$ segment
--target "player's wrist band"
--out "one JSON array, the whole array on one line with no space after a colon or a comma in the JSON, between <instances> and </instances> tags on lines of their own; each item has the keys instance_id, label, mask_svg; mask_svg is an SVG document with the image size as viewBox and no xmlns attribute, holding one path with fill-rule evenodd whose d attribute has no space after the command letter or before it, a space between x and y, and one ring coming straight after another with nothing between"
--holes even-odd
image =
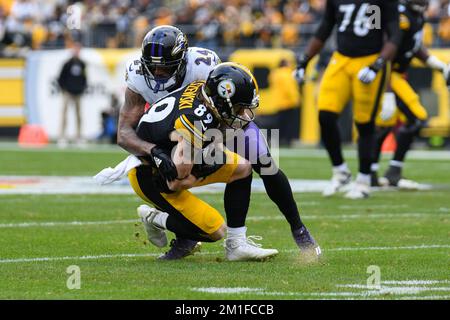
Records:
<instances>
[{"instance_id":1,"label":"player's wrist band","mask_svg":"<svg viewBox=\"0 0 450 320\"><path fill-rule=\"evenodd\" d=\"M378 57L376 61L372 64L371 68L376 71L378 72L380 70L384 67L386 62L384 58L380 57Z\"/></svg>"}]
</instances>

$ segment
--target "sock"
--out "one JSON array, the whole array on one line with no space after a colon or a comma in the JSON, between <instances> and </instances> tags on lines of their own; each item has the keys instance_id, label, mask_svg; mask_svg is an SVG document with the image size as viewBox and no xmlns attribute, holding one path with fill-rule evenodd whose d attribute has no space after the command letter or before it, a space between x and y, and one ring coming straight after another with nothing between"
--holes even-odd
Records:
<instances>
[{"instance_id":1,"label":"sock","mask_svg":"<svg viewBox=\"0 0 450 320\"><path fill-rule=\"evenodd\" d=\"M397 144L397 148L394 154L393 160L401 162L405 160L406 155L410 148L414 140L415 136L417 136L425 124L425 121L417 119L414 115L410 115L408 122L400 127L396 135ZM408 117L408 111L406 114Z\"/></svg>"},{"instance_id":2,"label":"sock","mask_svg":"<svg viewBox=\"0 0 450 320\"><path fill-rule=\"evenodd\" d=\"M373 123L366 123L364 124L356 124L359 134L358 144L359 166L359 171L364 174L370 174L371 170L372 159L373 153L373 148L375 140L375 127Z\"/></svg>"},{"instance_id":3,"label":"sock","mask_svg":"<svg viewBox=\"0 0 450 320\"><path fill-rule=\"evenodd\" d=\"M359 172L356 178L356 182L368 185L370 185L370 174L366 174Z\"/></svg>"},{"instance_id":4,"label":"sock","mask_svg":"<svg viewBox=\"0 0 450 320\"><path fill-rule=\"evenodd\" d=\"M321 137L324 145L328 153L331 160L333 166L338 166L344 163L341 147L341 142L340 133L337 122L339 116L335 113L326 111L319 111L319 119L321 131Z\"/></svg>"},{"instance_id":5,"label":"sock","mask_svg":"<svg viewBox=\"0 0 450 320\"><path fill-rule=\"evenodd\" d=\"M371 166L371 171L374 172L378 172L379 168L379 164L377 163L372 163Z\"/></svg>"},{"instance_id":6,"label":"sock","mask_svg":"<svg viewBox=\"0 0 450 320\"><path fill-rule=\"evenodd\" d=\"M227 237L228 239L237 238L245 238L246 236L246 232L247 228L245 226L243 227L234 228L230 227L227 227Z\"/></svg>"},{"instance_id":7,"label":"sock","mask_svg":"<svg viewBox=\"0 0 450 320\"><path fill-rule=\"evenodd\" d=\"M273 175L261 175L261 165L255 164L253 168L260 176L263 181L266 191L270 199L275 203L290 225L292 231L293 230L298 229L303 226L299 213L297 205L293 196L292 190L288 179L281 169L278 169L277 173Z\"/></svg>"},{"instance_id":8,"label":"sock","mask_svg":"<svg viewBox=\"0 0 450 320\"><path fill-rule=\"evenodd\" d=\"M226 215L227 221L227 225L232 228L237 228L245 226L246 217L248 212L250 201L251 190L252 174L247 177L230 183L226 185L224 196L224 204Z\"/></svg>"},{"instance_id":9,"label":"sock","mask_svg":"<svg viewBox=\"0 0 450 320\"><path fill-rule=\"evenodd\" d=\"M406 156L406 155L410 148L414 139L414 134L410 132L404 131L406 132L401 132L399 129L399 132L396 137L397 141L397 147L394 154L393 160L397 161L398 162L403 162Z\"/></svg>"},{"instance_id":10,"label":"sock","mask_svg":"<svg viewBox=\"0 0 450 320\"><path fill-rule=\"evenodd\" d=\"M340 171L340 172L344 171L348 172L350 171L347 164L345 162L338 166L334 166L333 169L333 171Z\"/></svg>"},{"instance_id":11,"label":"sock","mask_svg":"<svg viewBox=\"0 0 450 320\"><path fill-rule=\"evenodd\" d=\"M156 216L153 221L154 224L161 228L166 230L167 229L166 224L167 220L169 216L169 214L165 212L162 212Z\"/></svg>"},{"instance_id":12,"label":"sock","mask_svg":"<svg viewBox=\"0 0 450 320\"><path fill-rule=\"evenodd\" d=\"M382 145L383 145L384 141L389 134L392 130L392 127L378 127L376 128L375 137L375 144L373 150L372 161L376 163L380 161Z\"/></svg>"},{"instance_id":13,"label":"sock","mask_svg":"<svg viewBox=\"0 0 450 320\"><path fill-rule=\"evenodd\" d=\"M403 162L394 160L391 160L390 162L390 166L399 167L397 168L402 168L403 166Z\"/></svg>"}]
</instances>

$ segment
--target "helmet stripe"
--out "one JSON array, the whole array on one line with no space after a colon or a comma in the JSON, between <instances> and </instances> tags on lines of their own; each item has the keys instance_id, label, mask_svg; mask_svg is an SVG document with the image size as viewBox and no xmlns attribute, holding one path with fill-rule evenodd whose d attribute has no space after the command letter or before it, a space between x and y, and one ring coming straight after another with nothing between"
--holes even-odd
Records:
<instances>
[{"instance_id":1,"label":"helmet stripe","mask_svg":"<svg viewBox=\"0 0 450 320\"><path fill-rule=\"evenodd\" d=\"M152 42L151 53L152 58L154 55L155 44L156 43Z\"/></svg>"},{"instance_id":2,"label":"helmet stripe","mask_svg":"<svg viewBox=\"0 0 450 320\"><path fill-rule=\"evenodd\" d=\"M236 63L232 62L226 62L222 64L227 64L233 66L234 66L242 70L247 74L248 74L254 83L256 90L256 91L258 95L259 89L258 84L254 76L247 67L241 64Z\"/></svg>"}]
</instances>

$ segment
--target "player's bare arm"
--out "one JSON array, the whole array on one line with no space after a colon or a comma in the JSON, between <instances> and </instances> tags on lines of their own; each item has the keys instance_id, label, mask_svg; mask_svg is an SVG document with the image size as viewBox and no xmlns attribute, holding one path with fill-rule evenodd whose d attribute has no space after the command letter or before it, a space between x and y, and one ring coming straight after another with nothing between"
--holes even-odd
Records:
<instances>
[{"instance_id":1,"label":"player's bare arm","mask_svg":"<svg viewBox=\"0 0 450 320\"><path fill-rule=\"evenodd\" d=\"M127 88L125 94L125 100L124 104L120 110L117 140L118 145L127 151L137 156L145 156L149 155L151 150L155 145L139 138L136 133L135 129L144 113L144 107L146 102L140 94L138 94Z\"/></svg>"},{"instance_id":2,"label":"player's bare arm","mask_svg":"<svg viewBox=\"0 0 450 320\"><path fill-rule=\"evenodd\" d=\"M330 2L327 2L325 10L324 16L321 21L320 25L315 35L309 42L306 49L302 55L298 57L297 64L297 68L294 72L294 76L301 85L304 81L306 68L310 60L321 51L324 46L326 41L330 36L335 24L334 10Z\"/></svg>"}]
</instances>

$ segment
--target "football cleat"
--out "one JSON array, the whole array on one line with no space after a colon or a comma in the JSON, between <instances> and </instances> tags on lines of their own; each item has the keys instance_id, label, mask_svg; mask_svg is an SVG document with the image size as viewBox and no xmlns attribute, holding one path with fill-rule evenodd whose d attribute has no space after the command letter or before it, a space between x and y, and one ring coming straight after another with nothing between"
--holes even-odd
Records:
<instances>
[{"instance_id":1,"label":"football cleat","mask_svg":"<svg viewBox=\"0 0 450 320\"><path fill-rule=\"evenodd\" d=\"M402 168L395 166L390 165L384 176L387 180L389 186L398 186L399 181L402 179Z\"/></svg>"},{"instance_id":2,"label":"football cleat","mask_svg":"<svg viewBox=\"0 0 450 320\"><path fill-rule=\"evenodd\" d=\"M372 171L371 174L370 178L371 180L371 187L379 187L381 186L379 180L377 171Z\"/></svg>"},{"instance_id":3,"label":"football cleat","mask_svg":"<svg viewBox=\"0 0 450 320\"><path fill-rule=\"evenodd\" d=\"M346 193L344 197L348 199L352 199L354 200L368 198L370 194L370 185L361 182L355 181L350 190Z\"/></svg>"},{"instance_id":4,"label":"football cleat","mask_svg":"<svg viewBox=\"0 0 450 320\"><path fill-rule=\"evenodd\" d=\"M148 239L151 243L158 247L165 247L168 243L167 236L164 229L160 227L153 223L156 216L162 212L158 210L147 205L142 205L137 208L137 212L143 223L144 224Z\"/></svg>"},{"instance_id":5,"label":"football cleat","mask_svg":"<svg viewBox=\"0 0 450 320\"><path fill-rule=\"evenodd\" d=\"M201 242L199 242L192 240L180 238L176 238L171 240L170 246L170 250L164 254L158 257L159 260L177 260L185 258L186 256L193 255L195 252L200 251L201 246Z\"/></svg>"},{"instance_id":6,"label":"football cleat","mask_svg":"<svg viewBox=\"0 0 450 320\"><path fill-rule=\"evenodd\" d=\"M416 181L405 179L401 178L398 183L398 187L401 189L408 190L420 190L422 189L422 185Z\"/></svg>"},{"instance_id":7,"label":"football cleat","mask_svg":"<svg viewBox=\"0 0 450 320\"><path fill-rule=\"evenodd\" d=\"M228 238L224 242L226 260L231 261L260 261L265 260L278 254L278 250L274 249L267 249L261 248L261 244L257 244L252 240L261 240L263 237L255 236L247 236L249 237L242 236L244 237Z\"/></svg>"},{"instance_id":8,"label":"football cleat","mask_svg":"<svg viewBox=\"0 0 450 320\"><path fill-rule=\"evenodd\" d=\"M314 253L317 257L321 257L321 251L320 247L311 235L308 230L305 226L302 226L301 228L292 232L292 234L297 245L300 249L302 253L310 253L310 252Z\"/></svg>"},{"instance_id":9,"label":"football cleat","mask_svg":"<svg viewBox=\"0 0 450 320\"><path fill-rule=\"evenodd\" d=\"M333 175L330 184L325 188L323 192L323 196L327 197L333 195L339 191L345 186L349 184L351 181L351 172L334 169L333 170Z\"/></svg>"}]
</instances>

